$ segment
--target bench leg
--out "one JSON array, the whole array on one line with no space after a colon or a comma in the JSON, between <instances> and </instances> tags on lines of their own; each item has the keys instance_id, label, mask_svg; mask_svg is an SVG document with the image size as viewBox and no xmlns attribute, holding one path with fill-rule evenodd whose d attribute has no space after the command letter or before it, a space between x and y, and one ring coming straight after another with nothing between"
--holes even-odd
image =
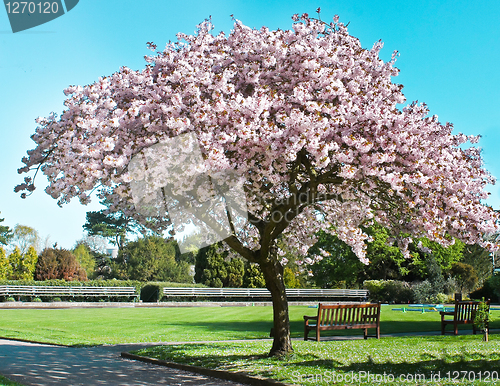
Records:
<instances>
[{"instance_id":1,"label":"bench leg","mask_svg":"<svg viewBox=\"0 0 500 386\"><path fill-rule=\"evenodd\" d=\"M318 325L316 328L316 339L318 343L320 340L320 330Z\"/></svg>"},{"instance_id":2,"label":"bench leg","mask_svg":"<svg viewBox=\"0 0 500 386\"><path fill-rule=\"evenodd\" d=\"M376 338L379 339L380 339L380 325L377 325Z\"/></svg>"},{"instance_id":3,"label":"bench leg","mask_svg":"<svg viewBox=\"0 0 500 386\"><path fill-rule=\"evenodd\" d=\"M366 327L364 330L364 339L366 340L368 336L368 330Z\"/></svg>"},{"instance_id":4,"label":"bench leg","mask_svg":"<svg viewBox=\"0 0 500 386\"><path fill-rule=\"evenodd\" d=\"M445 323L442 322L441 325L441 335L445 335L445 325L446 327Z\"/></svg>"},{"instance_id":5,"label":"bench leg","mask_svg":"<svg viewBox=\"0 0 500 386\"><path fill-rule=\"evenodd\" d=\"M458 324L456 323L454 323L454 335L458 335Z\"/></svg>"},{"instance_id":6,"label":"bench leg","mask_svg":"<svg viewBox=\"0 0 500 386\"><path fill-rule=\"evenodd\" d=\"M304 341L307 341L308 339L308 334L309 330L308 330L307 326L305 326L304 331Z\"/></svg>"}]
</instances>

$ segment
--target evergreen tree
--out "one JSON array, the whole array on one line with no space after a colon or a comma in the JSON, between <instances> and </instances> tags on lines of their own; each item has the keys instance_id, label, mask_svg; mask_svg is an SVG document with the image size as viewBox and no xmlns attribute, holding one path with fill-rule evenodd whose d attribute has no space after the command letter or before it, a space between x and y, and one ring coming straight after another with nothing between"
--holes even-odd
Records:
<instances>
[{"instance_id":1,"label":"evergreen tree","mask_svg":"<svg viewBox=\"0 0 500 386\"><path fill-rule=\"evenodd\" d=\"M245 260L245 270L243 280L243 287L248 288L266 288L265 278L258 264L255 264Z\"/></svg>"},{"instance_id":2,"label":"evergreen tree","mask_svg":"<svg viewBox=\"0 0 500 386\"><path fill-rule=\"evenodd\" d=\"M493 267L493 263L491 253L487 250L477 244L471 245L465 245L463 252L463 257L461 262L472 266L478 277L478 283L481 287L485 281L491 276Z\"/></svg>"},{"instance_id":3,"label":"evergreen tree","mask_svg":"<svg viewBox=\"0 0 500 386\"><path fill-rule=\"evenodd\" d=\"M244 285L245 265L242 259L238 257L231 257L228 251L223 249L222 243L217 243L200 249L195 258L195 281L206 285L212 287L220 288L225 287L241 287Z\"/></svg>"},{"instance_id":4,"label":"evergreen tree","mask_svg":"<svg viewBox=\"0 0 500 386\"><path fill-rule=\"evenodd\" d=\"M474 291L478 281L477 273L476 275L474 268L470 265L459 262L455 262L457 263L453 263L450 272L451 276L455 279L460 289L461 293Z\"/></svg>"},{"instance_id":5,"label":"evergreen tree","mask_svg":"<svg viewBox=\"0 0 500 386\"><path fill-rule=\"evenodd\" d=\"M60 279L68 281L87 281L87 276L85 270L80 265L73 254L69 251L64 249L46 248L41 254L37 262L35 269L35 280L41 280Z\"/></svg>"},{"instance_id":6,"label":"evergreen tree","mask_svg":"<svg viewBox=\"0 0 500 386\"><path fill-rule=\"evenodd\" d=\"M9 279L12 273L12 268L6 255L5 251L1 246L0 248L0 280Z\"/></svg>"},{"instance_id":7,"label":"evergreen tree","mask_svg":"<svg viewBox=\"0 0 500 386\"><path fill-rule=\"evenodd\" d=\"M8 226L0 225L0 244L7 245L12 236L12 231ZM4 221L4 218L0 218L0 223Z\"/></svg>"},{"instance_id":8,"label":"evergreen tree","mask_svg":"<svg viewBox=\"0 0 500 386\"><path fill-rule=\"evenodd\" d=\"M96 260L87 246L83 244L78 244L76 248L74 248L72 252L79 264L85 271L88 278L94 278L95 274L96 266Z\"/></svg>"},{"instance_id":9,"label":"evergreen tree","mask_svg":"<svg viewBox=\"0 0 500 386\"><path fill-rule=\"evenodd\" d=\"M58 250L51 248L46 248L40 255L37 262L35 269L35 280L41 281L54 279L58 279L58 262L56 252Z\"/></svg>"},{"instance_id":10,"label":"evergreen tree","mask_svg":"<svg viewBox=\"0 0 500 386\"><path fill-rule=\"evenodd\" d=\"M120 251L116 260L111 262L112 275L118 278L143 281L167 281L183 283L188 283L192 282L192 278L189 273L189 264L184 261L176 261L178 251L175 240L166 240L158 236L149 236L126 244Z\"/></svg>"}]
</instances>

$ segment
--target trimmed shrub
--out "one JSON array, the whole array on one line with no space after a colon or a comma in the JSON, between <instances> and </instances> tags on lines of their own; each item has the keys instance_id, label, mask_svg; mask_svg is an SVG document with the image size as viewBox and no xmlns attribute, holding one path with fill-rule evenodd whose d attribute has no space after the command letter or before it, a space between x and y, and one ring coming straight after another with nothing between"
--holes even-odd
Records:
<instances>
[{"instance_id":1,"label":"trimmed shrub","mask_svg":"<svg viewBox=\"0 0 500 386\"><path fill-rule=\"evenodd\" d=\"M142 287L140 294L140 300L144 302L156 302L160 301L163 297L163 285L160 284L162 283L149 283Z\"/></svg>"}]
</instances>

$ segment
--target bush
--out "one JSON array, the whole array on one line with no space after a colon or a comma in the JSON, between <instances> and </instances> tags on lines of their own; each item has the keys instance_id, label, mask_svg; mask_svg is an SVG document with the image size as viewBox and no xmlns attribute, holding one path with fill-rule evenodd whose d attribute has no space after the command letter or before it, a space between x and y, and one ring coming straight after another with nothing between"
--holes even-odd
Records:
<instances>
[{"instance_id":1,"label":"bush","mask_svg":"<svg viewBox=\"0 0 500 386\"><path fill-rule=\"evenodd\" d=\"M458 292L459 291L459 287L458 284L454 278L450 277L445 282L444 286L444 290L445 294L452 295Z\"/></svg>"},{"instance_id":2,"label":"bush","mask_svg":"<svg viewBox=\"0 0 500 386\"><path fill-rule=\"evenodd\" d=\"M450 297L447 295L443 293L439 293L435 295L434 296L432 300L433 303L440 304L449 303L450 301Z\"/></svg>"},{"instance_id":3,"label":"bush","mask_svg":"<svg viewBox=\"0 0 500 386\"><path fill-rule=\"evenodd\" d=\"M470 299L490 299L493 303L500 302L500 275L494 275L485 280L483 287L480 288L470 293Z\"/></svg>"},{"instance_id":4,"label":"bush","mask_svg":"<svg viewBox=\"0 0 500 386\"><path fill-rule=\"evenodd\" d=\"M409 303L412 299L412 291L409 284L403 281L389 280L368 280L364 282L364 287L369 290L369 297L371 301L377 301L391 303Z\"/></svg>"},{"instance_id":5,"label":"bush","mask_svg":"<svg viewBox=\"0 0 500 386\"><path fill-rule=\"evenodd\" d=\"M42 302L42 299L38 297L36 297L32 299L31 302Z\"/></svg>"},{"instance_id":6,"label":"bush","mask_svg":"<svg viewBox=\"0 0 500 386\"><path fill-rule=\"evenodd\" d=\"M60 249L46 248L38 258L35 269L35 279L40 280L60 279L72 281L74 280L79 281L83 281L87 280L87 275L84 269L80 265L73 254L69 251L64 249Z\"/></svg>"},{"instance_id":7,"label":"bush","mask_svg":"<svg viewBox=\"0 0 500 386\"><path fill-rule=\"evenodd\" d=\"M435 295L434 289L431 283L427 280L416 284L412 287L413 293L413 301L416 303L428 303L432 302L432 301L436 294Z\"/></svg>"},{"instance_id":8,"label":"bush","mask_svg":"<svg viewBox=\"0 0 500 386\"><path fill-rule=\"evenodd\" d=\"M159 283L149 283L142 287L140 294L140 297L141 301L146 302L156 302L160 301L163 297L163 286Z\"/></svg>"}]
</instances>

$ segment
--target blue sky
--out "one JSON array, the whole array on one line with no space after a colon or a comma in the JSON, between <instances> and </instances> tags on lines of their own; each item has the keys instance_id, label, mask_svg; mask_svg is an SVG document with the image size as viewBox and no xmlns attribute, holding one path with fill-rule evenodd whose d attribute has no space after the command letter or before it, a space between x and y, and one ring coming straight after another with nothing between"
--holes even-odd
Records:
<instances>
[{"instance_id":1,"label":"blue sky","mask_svg":"<svg viewBox=\"0 0 500 386\"><path fill-rule=\"evenodd\" d=\"M125 66L135 69L144 68L143 56L149 54L145 42L153 41L161 48L170 40L175 40L176 32L193 33L196 25L211 15L216 31L230 32L232 25L231 14L250 27L291 28L291 14L308 12L311 16L321 6L321 18L329 22L336 13L349 27L350 33L359 38L364 48L371 48L374 42L382 38L385 45L381 55L387 61L395 49L401 53L396 65L402 71L395 81L405 86L403 91L409 101L417 100L428 104L432 114L438 114L440 121L454 123L456 133L480 134L485 166L494 176L500 177L500 28L498 24L499 0L472 1L369 1L335 0L297 1L285 0L247 1L212 0L176 2L163 0L80 0L79 4L68 13L50 22L26 31L12 34L6 12L0 7L0 217L6 218L4 224L14 227L17 223L31 226L38 230L42 238L50 237L50 242L69 248L82 237L86 211L101 208L97 202L85 207L76 201L62 208L43 191L47 182L40 177L37 191L24 201L12 190L23 179L17 173L21 158L34 144L29 137L36 128L34 118L53 112L62 113L64 97L62 90L72 84L88 84ZM500 205L500 191L497 185L488 189L492 194L487 203L498 209Z\"/></svg>"}]
</instances>

